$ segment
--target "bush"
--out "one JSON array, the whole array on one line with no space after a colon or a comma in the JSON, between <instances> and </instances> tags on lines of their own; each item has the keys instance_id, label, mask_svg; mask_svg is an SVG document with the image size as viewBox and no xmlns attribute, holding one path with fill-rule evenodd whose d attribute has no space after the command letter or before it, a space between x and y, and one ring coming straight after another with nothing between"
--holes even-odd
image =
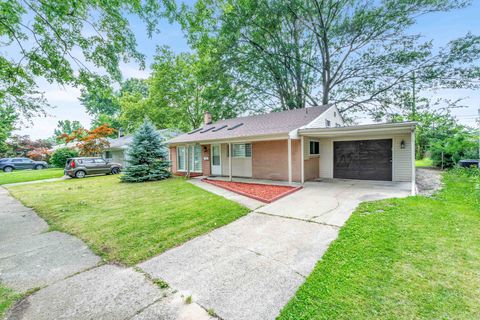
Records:
<instances>
[{"instance_id":1,"label":"bush","mask_svg":"<svg viewBox=\"0 0 480 320\"><path fill-rule=\"evenodd\" d=\"M60 148L54 151L50 159L50 163L56 167L64 167L68 158L77 157L78 155L78 151L65 147L64 148Z\"/></svg>"},{"instance_id":2,"label":"bush","mask_svg":"<svg viewBox=\"0 0 480 320\"><path fill-rule=\"evenodd\" d=\"M434 142L430 147L431 158L435 166L439 167L443 165L444 168L450 168L455 166L459 160L472 158L476 158L477 154L476 143L474 136L470 133L465 131L460 131L442 140Z\"/></svg>"},{"instance_id":3,"label":"bush","mask_svg":"<svg viewBox=\"0 0 480 320\"><path fill-rule=\"evenodd\" d=\"M135 133L133 137L133 140L128 150L128 165L121 178L122 182L139 182L161 180L170 177L171 173L169 169L170 167L170 162L166 160L167 158L167 147L162 143L162 138L152 123L146 120Z\"/></svg>"},{"instance_id":4,"label":"bush","mask_svg":"<svg viewBox=\"0 0 480 320\"><path fill-rule=\"evenodd\" d=\"M49 162L52 152L50 149L41 147L43 148L36 148L28 152L27 155L30 159L37 161L44 161Z\"/></svg>"}]
</instances>

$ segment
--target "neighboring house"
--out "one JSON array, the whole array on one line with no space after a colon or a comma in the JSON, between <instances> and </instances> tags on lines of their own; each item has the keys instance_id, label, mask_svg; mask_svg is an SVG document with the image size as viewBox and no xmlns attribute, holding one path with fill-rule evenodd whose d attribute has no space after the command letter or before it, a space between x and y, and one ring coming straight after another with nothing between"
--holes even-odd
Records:
<instances>
[{"instance_id":1,"label":"neighboring house","mask_svg":"<svg viewBox=\"0 0 480 320\"><path fill-rule=\"evenodd\" d=\"M133 135L128 135L122 136L114 139L109 138L109 147L105 149L103 154L103 158L113 162L121 164L123 168L127 165L128 159L127 150L129 146L133 139ZM173 137L178 136L180 133L170 129L157 130L164 139L169 139Z\"/></svg>"},{"instance_id":2,"label":"neighboring house","mask_svg":"<svg viewBox=\"0 0 480 320\"><path fill-rule=\"evenodd\" d=\"M324 178L358 179L394 181L415 181L414 155L415 123L411 122L346 126L336 106L320 106L294 110L222 120L212 123L210 114L205 113L205 126L167 141L170 149L173 173L184 175L191 175L242 177L260 179L294 181L299 182Z\"/></svg>"}]
</instances>

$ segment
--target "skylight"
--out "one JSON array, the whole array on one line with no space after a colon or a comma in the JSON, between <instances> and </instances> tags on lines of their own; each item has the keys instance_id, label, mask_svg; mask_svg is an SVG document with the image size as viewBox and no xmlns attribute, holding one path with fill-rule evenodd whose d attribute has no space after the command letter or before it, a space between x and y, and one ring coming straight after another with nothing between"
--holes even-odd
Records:
<instances>
[{"instance_id":1,"label":"skylight","mask_svg":"<svg viewBox=\"0 0 480 320\"><path fill-rule=\"evenodd\" d=\"M200 128L196 129L190 132L188 132L189 135L197 132L203 129L204 128Z\"/></svg>"},{"instance_id":2,"label":"skylight","mask_svg":"<svg viewBox=\"0 0 480 320\"><path fill-rule=\"evenodd\" d=\"M239 123L241 124L234 125L234 126L227 129L228 130L233 130L243 125L245 123Z\"/></svg>"},{"instance_id":3,"label":"skylight","mask_svg":"<svg viewBox=\"0 0 480 320\"><path fill-rule=\"evenodd\" d=\"M216 129L212 130L212 132L216 132L221 130L227 127L227 125L224 125Z\"/></svg>"},{"instance_id":4,"label":"skylight","mask_svg":"<svg viewBox=\"0 0 480 320\"><path fill-rule=\"evenodd\" d=\"M216 127L211 127L205 130L199 132L201 133L204 133L209 131L215 128Z\"/></svg>"}]
</instances>

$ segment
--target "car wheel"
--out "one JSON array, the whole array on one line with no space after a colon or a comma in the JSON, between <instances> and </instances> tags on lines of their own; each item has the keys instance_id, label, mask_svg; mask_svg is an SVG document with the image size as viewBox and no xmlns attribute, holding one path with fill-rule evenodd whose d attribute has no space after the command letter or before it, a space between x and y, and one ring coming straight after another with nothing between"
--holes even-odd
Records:
<instances>
[{"instance_id":1,"label":"car wheel","mask_svg":"<svg viewBox=\"0 0 480 320\"><path fill-rule=\"evenodd\" d=\"M119 168L112 168L111 173L114 174L118 174L120 172Z\"/></svg>"},{"instance_id":2,"label":"car wheel","mask_svg":"<svg viewBox=\"0 0 480 320\"><path fill-rule=\"evenodd\" d=\"M7 166L8 167L4 167L3 170L5 172L12 172L13 171L13 167Z\"/></svg>"},{"instance_id":3,"label":"car wheel","mask_svg":"<svg viewBox=\"0 0 480 320\"><path fill-rule=\"evenodd\" d=\"M42 165L36 165L35 168L35 170L40 170L44 169L44 166Z\"/></svg>"},{"instance_id":4,"label":"car wheel","mask_svg":"<svg viewBox=\"0 0 480 320\"><path fill-rule=\"evenodd\" d=\"M85 177L86 175L85 171L80 170L75 173L75 177L80 179Z\"/></svg>"}]
</instances>

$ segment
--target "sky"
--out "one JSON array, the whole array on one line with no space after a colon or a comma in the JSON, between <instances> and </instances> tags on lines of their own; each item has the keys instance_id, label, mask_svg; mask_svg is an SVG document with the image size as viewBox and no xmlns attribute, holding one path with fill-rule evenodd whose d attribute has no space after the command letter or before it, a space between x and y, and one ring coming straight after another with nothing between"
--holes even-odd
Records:
<instances>
[{"instance_id":1,"label":"sky","mask_svg":"<svg viewBox=\"0 0 480 320\"><path fill-rule=\"evenodd\" d=\"M86 113L84 108L78 100L81 90L71 87L64 87L39 80L39 89L44 91L47 99L53 107L46 110L47 116L33 118L32 123L19 128L15 133L29 135L34 139L51 137L59 120L78 120L86 127L90 127L91 117ZM436 13L420 17L417 24L411 29L411 33L419 33L427 39L432 39L435 46L443 46L451 40L458 38L469 32L480 34L480 0L474 0L472 5L467 8L444 13ZM163 20L159 28L161 32L148 39L145 30L145 25L136 18L131 18L131 26L136 35L139 51L145 54L147 68L139 71L139 66L134 64L123 64L121 68L124 78L147 78L150 72L149 66L152 62L157 46L167 45L176 53L188 51L189 47L178 24L172 24ZM467 108L455 109L453 112L462 123L473 126L480 107L480 92L469 90L444 90L427 93L430 95L454 99L463 98L462 104ZM365 119L361 122L368 122L370 119Z\"/></svg>"}]
</instances>

